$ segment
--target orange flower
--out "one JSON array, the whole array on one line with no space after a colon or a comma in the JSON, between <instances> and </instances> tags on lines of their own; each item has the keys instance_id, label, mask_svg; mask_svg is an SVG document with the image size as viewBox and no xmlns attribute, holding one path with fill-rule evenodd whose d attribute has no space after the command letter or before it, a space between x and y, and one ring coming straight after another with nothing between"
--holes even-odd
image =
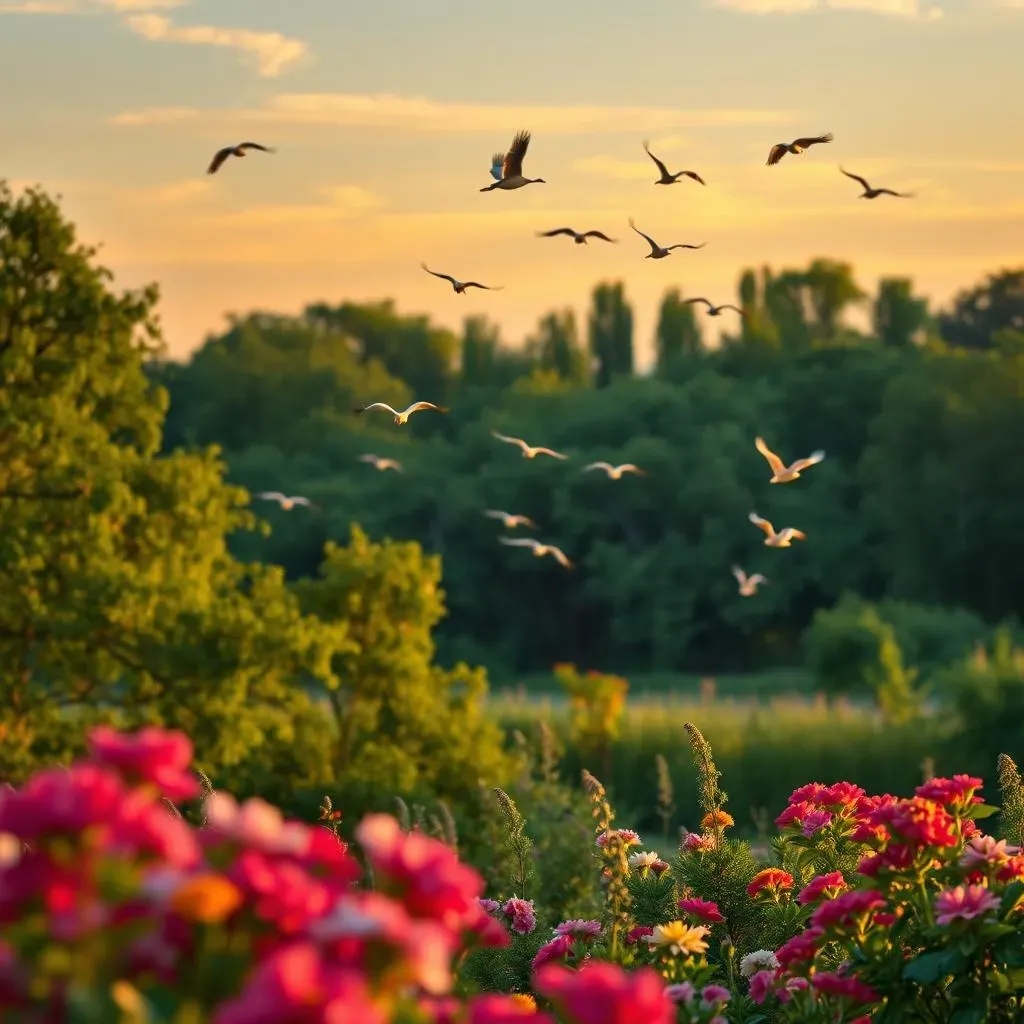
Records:
<instances>
[{"instance_id":1,"label":"orange flower","mask_svg":"<svg viewBox=\"0 0 1024 1024\"><path fill-rule=\"evenodd\" d=\"M718 827L723 829L734 825L735 821L731 815L723 810L717 809L705 815L701 821L701 826L702 830L707 830Z\"/></svg>"},{"instance_id":2,"label":"orange flower","mask_svg":"<svg viewBox=\"0 0 1024 1024\"><path fill-rule=\"evenodd\" d=\"M239 889L227 879L217 874L202 874L191 878L176 890L170 901L171 908L178 914L187 919L208 924L219 923L232 914L242 904L242 895Z\"/></svg>"},{"instance_id":3,"label":"orange flower","mask_svg":"<svg viewBox=\"0 0 1024 1024\"><path fill-rule=\"evenodd\" d=\"M534 997L528 994L514 993L509 996L511 1001L524 1010L536 1013L537 1005Z\"/></svg>"}]
</instances>

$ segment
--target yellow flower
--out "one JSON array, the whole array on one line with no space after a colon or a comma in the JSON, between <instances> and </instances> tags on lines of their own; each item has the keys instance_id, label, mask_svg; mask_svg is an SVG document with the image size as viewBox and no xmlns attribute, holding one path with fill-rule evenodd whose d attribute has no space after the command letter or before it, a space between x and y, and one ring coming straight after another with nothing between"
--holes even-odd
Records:
<instances>
[{"instance_id":1,"label":"yellow flower","mask_svg":"<svg viewBox=\"0 0 1024 1024\"><path fill-rule=\"evenodd\" d=\"M704 817L701 822L701 829L706 830L717 827L726 828L734 825L735 821L731 815L723 810L719 809L708 813Z\"/></svg>"},{"instance_id":2,"label":"yellow flower","mask_svg":"<svg viewBox=\"0 0 1024 1024\"><path fill-rule=\"evenodd\" d=\"M528 994L514 993L510 995L510 999L516 1006L524 1011L524 1015L530 1013L536 1013L537 1009L537 1005L534 997Z\"/></svg>"},{"instance_id":3,"label":"yellow flower","mask_svg":"<svg viewBox=\"0 0 1024 1024\"><path fill-rule=\"evenodd\" d=\"M236 886L224 877L214 874L202 874L191 878L176 890L170 901L171 908L178 914L187 919L209 924L218 923L230 916L242 903L242 894Z\"/></svg>"},{"instance_id":4,"label":"yellow flower","mask_svg":"<svg viewBox=\"0 0 1024 1024\"><path fill-rule=\"evenodd\" d=\"M679 920L662 925L657 925L651 935L645 936L646 941L654 948L667 947L672 954L698 954L706 952L708 947L705 938L711 929L703 925L691 927Z\"/></svg>"}]
</instances>

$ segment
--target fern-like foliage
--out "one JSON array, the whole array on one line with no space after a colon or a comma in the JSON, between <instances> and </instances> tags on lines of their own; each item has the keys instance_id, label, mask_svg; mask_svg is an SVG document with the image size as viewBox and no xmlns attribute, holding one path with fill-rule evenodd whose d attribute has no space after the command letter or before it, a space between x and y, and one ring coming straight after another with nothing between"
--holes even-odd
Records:
<instances>
[{"instance_id":1,"label":"fern-like foliage","mask_svg":"<svg viewBox=\"0 0 1024 1024\"><path fill-rule=\"evenodd\" d=\"M396 818L403 832L407 833L411 831L412 825L410 810L405 801L399 796L394 796L394 802L396 809Z\"/></svg>"},{"instance_id":2,"label":"fern-like foliage","mask_svg":"<svg viewBox=\"0 0 1024 1024\"><path fill-rule=\"evenodd\" d=\"M468 954L459 969L460 988L468 988L480 991L508 993L531 993L532 962L540 946L544 944L548 936L539 929L528 935L512 935L511 944L503 948L476 948Z\"/></svg>"},{"instance_id":3,"label":"fern-like foliage","mask_svg":"<svg viewBox=\"0 0 1024 1024\"><path fill-rule=\"evenodd\" d=\"M625 881L631 897L630 912L634 925L654 926L678 919L679 913L677 906L678 894L675 878L667 871L660 875L648 871L630 873Z\"/></svg>"},{"instance_id":4,"label":"fern-like foliage","mask_svg":"<svg viewBox=\"0 0 1024 1024\"><path fill-rule=\"evenodd\" d=\"M531 858L533 843L526 831L526 822L512 798L501 788L495 787L493 791L504 819L504 845L512 866L510 880L514 893L524 898L528 898L528 885L534 874Z\"/></svg>"},{"instance_id":5,"label":"fern-like foliage","mask_svg":"<svg viewBox=\"0 0 1024 1024\"><path fill-rule=\"evenodd\" d=\"M1000 754L997 760L998 779L1001 796L1001 810L999 818L999 837L1005 839L1012 845L1024 845L1024 783L1017 765L1008 754Z\"/></svg>"}]
</instances>

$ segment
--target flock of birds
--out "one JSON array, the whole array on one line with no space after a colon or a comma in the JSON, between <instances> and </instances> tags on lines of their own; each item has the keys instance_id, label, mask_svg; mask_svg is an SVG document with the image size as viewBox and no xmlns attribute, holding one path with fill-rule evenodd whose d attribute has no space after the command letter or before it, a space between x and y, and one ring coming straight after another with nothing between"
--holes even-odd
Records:
<instances>
[{"instance_id":1,"label":"flock of birds","mask_svg":"<svg viewBox=\"0 0 1024 1024\"><path fill-rule=\"evenodd\" d=\"M507 152L494 154L490 170L492 182L479 191L516 190L531 184L545 183L545 179L525 177L522 166L532 137L528 131L517 131ZM771 485L795 482L803 471L823 460L826 454L820 450L787 466L780 457L769 449L762 437L755 438L755 447L771 466ZM774 167L787 155L799 155L812 147L833 142L832 133L775 143L771 148L765 165ZM794 540L806 540L804 532L789 526L777 531L770 521L751 511L749 521L765 533L765 547L790 548ZM551 556L568 570L574 566L561 547L529 537L498 537L500 544L531 549L535 557ZM433 402L420 400L399 411L380 401L353 409L359 415L378 408L391 414L396 425L405 425L413 414L429 410L444 414L450 410ZM644 149L659 171L655 185L673 185L686 178L703 186L707 184L698 172L687 169L671 172L644 141ZM219 149L208 166L208 174L215 174L228 159L245 157L250 150L272 153L276 151L256 142L244 142ZM551 448L529 445L525 440L491 431L497 441L520 447L524 459L545 456L562 461L570 457ZM639 229L631 217L628 224L651 248L645 259L664 259L677 249L699 250L707 244L676 243L664 247ZM593 238L615 245L618 241L597 230L580 231L568 226L537 233L544 238L570 236L578 246ZM610 480L621 480L626 473L644 475L644 470L631 463L616 466L604 460L583 466L583 472L603 471ZM741 597L755 596L758 586L769 582L760 572L748 575L740 566L731 566ZM286 511L298 506L317 507L308 497L264 490L255 497L277 503ZM501 286L493 286L474 281L462 281L451 275L434 271L422 262L422 270L450 283L455 293L463 296L468 289L501 290ZM489 508L481 514L500 521L507 530L523 526L536 530L538 525L527 516ZM871 186L865 178L839 167L840 172L864 188L859 198L874 199L884 195L910 199L913 195ZM687 304L704 304L709 316L719 316L728 309L744 317L744 310L733 304L716 305L703 296L685 300ZM403 471L400 461L366 452L358 459L380 470Z\"/></svg>"}]
</instances>

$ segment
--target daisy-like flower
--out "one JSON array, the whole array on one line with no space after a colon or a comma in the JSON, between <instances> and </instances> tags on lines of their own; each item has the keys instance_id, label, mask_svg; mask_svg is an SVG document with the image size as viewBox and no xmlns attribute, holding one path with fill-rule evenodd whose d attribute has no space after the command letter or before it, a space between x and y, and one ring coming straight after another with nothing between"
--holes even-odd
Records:
<instances>
[{"instance_id":1,"label":"daisy-like flower","mask_svg":"<svg viewBox=\"0 0 1024 1024\"><path fill-rule=\"evenodd\" d=\"M641 844L640 836L634 831L629 829L619 829L604 832L597 836L596 841L596 845L602 848L606 846L611 838L615 835L626 848Z\"/></svg>"},{"instance_id":2,"label":"daisy-like flower","mask_svg":"<svg viewBox=\"0 0 1024 1024\"><path fill-rule=\"evenodd\" d=\"M935 901L936 922L940 925L947 925L957 919L970 920L983 915L999 907L1000 898L982 885L961 885L939 893Z\"/></svg>"},{"instance_id":3,"label":"daisy-like flower","mask_svg":"<svg viewBox=\"0 0 1024 1024\"><path fill-rule=\"evenodd\" d=\"M684 850L691 852L703 852L715 849L716 843L715 837L711 835L706 836L699 833L690 832L685 837L681 845Z\"/></svg>"},{"instance_id":4,"label":"daisy-like flower","mask_svg":"<svg viewBox=\"0 0 1024 1024\"><path fill-rule=\"evenodd\" d=\"M510 929L518 934L523 935L532 933L536 927L536 919L533 901L512 897L502 906L502 912L511 919Z\"/></svg>"},{"instance_id":5,"label":"daisy-like flower","mask_svg":"<svg viewBox=\"0 0 1024 1024\"><path fill-rule=\"evenodd\" d=\"M602 926L600 922L595 920L572 919L560 923L554 930L557 935L577 937L587 940L592 940L601 934Z\"/></svg>"},{"instance_id":6,"label":"daisy-like flower","mask_svg":"<svg viewBox=\"0 0 1024 1024\"><path fill-rule=\"evenodd\" d=\"M702 830L710 830L714 828L727 828L733 826L735 822L732 816L727 812L721 809L717 809L710 812L703 817L701 821L701 826Z\"/></svg>"},{"instance_id":7,"label":"daisy-like flower","mask_svg":"<svg viewBox=\"0 0 1024 1024\"><path fill-rule=\"evenodd\" d=\"M710 931L707 926L701 925L692 927L679 920L655 926L652 934L644 937L652 948L665 948L674 955L691 955L704 953L708 949L706 938Z\"/></svg>"},{"instance_id":8,"label":"daisy-like flower","mask_svg":"<svg viewBox=\"0 0 1024 1024\"><path fill-rule=\"evenodd\" d=\"M677 906L684 914L689 915L706 924L722 923L725 919L715 902L696 898L679 899Z\"/></svg>"},{"instance_id":9,"label":"daisy-like flower","mask_svg":"<svg viewBox=\"0 0 1024 1024\"><path fill-rule=\"evenodd\" d=\"M1006 840L996 840L993 836L981 835L972 838L963 851L960 861L961 865L967 868L973 868L983 866L1002 866L1008 863L1011 857L1021 852L1021 848L1014 846L1008 846Z\"/></svg>"},{"instance_id":10,"label":"daisy-like flower","mask_svg":"<svg viewBox=\"0 0 1024 1024\"><path fill-rule=\"evenodd\" d=\"M758 950L745 955L740 962L740 971L742 976L749 979L759 971L774 971L780 966L774 952L766 950Z\"/></svg>"},{"instance_id":11,"label":"daisy-like flower","mask_svg":"<svg viewBox=\"0 0 1024 1024\"><path fill-rule=\"evenodd\" d=\"M628 855L628 865L632 868L642 870L650 869L661 860L659 856L656 852L638 852Z\"/></svg>"},{"instance_id":12,"label":"daisy-like flower","mask_svg":"<svg viewBox=\"0 0 1024 1024\"><path fill-rule=\"evenodd\" d=\"M767 868L757 873L747 887L748 896L755 897L764 890L772 895L777 895L779 891L791 889L794 883L792 875L778 868Z\"/></svg>"}]
</instances>

